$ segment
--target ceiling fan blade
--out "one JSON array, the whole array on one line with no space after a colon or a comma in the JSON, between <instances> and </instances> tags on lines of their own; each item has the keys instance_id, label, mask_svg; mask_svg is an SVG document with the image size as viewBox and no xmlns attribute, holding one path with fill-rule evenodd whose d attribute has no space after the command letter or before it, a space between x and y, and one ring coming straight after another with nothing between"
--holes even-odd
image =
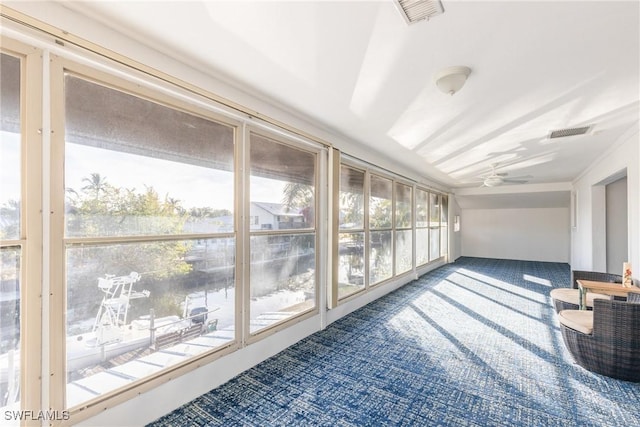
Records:
<instances>
[{"instance_id":1,"label":"ceiling fan blade","mask_svg":"<svg viewBox=\"0 0 640 427\"><path fill-rule=\"evenodd\" d=\"M526 183L529 181L527 180L509 179L504 179L503 181L504 183L508 183L521 184Z\"/></svg>"},{"instance_id":2,"label":"ceiling fan blade","mask_svg":"<svg viewBox=\"0 0 640 427\"><path fill-rule=\"evenodd\" d=\"M477 177L483 180L487 179L488 178L503 178L508 174L504 173L485 173L487 174L480 175Z\"/></svg>"}]
</instances>

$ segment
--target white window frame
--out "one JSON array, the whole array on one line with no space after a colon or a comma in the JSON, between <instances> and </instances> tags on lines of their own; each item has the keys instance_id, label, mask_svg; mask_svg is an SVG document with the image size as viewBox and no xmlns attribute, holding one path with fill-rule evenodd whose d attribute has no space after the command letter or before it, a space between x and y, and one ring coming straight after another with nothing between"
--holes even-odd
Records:
<instances>
[{"instance_id":1,"label":"white window frame","mask_svg":"<svg viewBox=\"0 0 640 427\"><path fill-rule=\"evenodd\" d=\"M235 154L234 169L235 219L238 214L238 149L243 125L237 121L181 101L157 91L85 65L53 55L51 62L51 107L52 139L50 164L51 176L49 191L51 195L51 227L49 252L51 289L50 296L49 334L50 338L49 407L59 411L69 411L74 421L94 415L106 406L110 407L166 382L168 378L188 372L240 348L241 337L240 308L242 292L239 280L240 274L238 264L241 242L239 237L237 221L234 222L234 231L229 233L215 233L98 237L64 237L64 151L65 147L64 132L64 77L67 72L90 81L182 111L235 128ZM230 237L236 239L236 264L235 339L222 346L195 356L161 371L71 408L66 406L66 329L65 322L66 302L65 251L66 245L125 243L140 243L173 240L192 240Z\"/></svg>"},{"instance_id":2,"label":"white window frame","mask_svg":"<svg viewBox=\"0 0 640 427\"><path fill-rule=\"evenodd\" d=\"M393 249L394 256L393 265L394 277L400 277L413 272L416 268L415 255L415 230L416 226L415 195L415 186L411 183L400 180L394 180L393 185L393 191L394 195L393 200L393 205L394 209L393 214ZM411 248L411 268L402 272L397 272L397 263L398 251L396 245L397 234L401 231L410 231L412 241ZM411 199L409 204L411 217L409 226L402 227L398 227L397 221L397 207L398 197L396 188L399 184L409 188Z\"/></svg>"},{"instance_id":3,"label":"white window frame","mask_svg":"<svg viewBox=\"0 0 640 427\"><path fill-rule=\"evenodd\" d=\"M43 63L41 50L2 36L0 45L2 53L18 58L20 62L20 83L21 187L21 201L20 234L18 240L7 240L0 242L1 247L21 246L20 279L20 328L21 332L20 355L20 409L41 409L42 369L42 293L43 273L42 269L43 255L43 196L42 189L43 177L42 158L43 154L42 83Z\"/></svg>"},{"instance_id":4,"label":"white window frame","mask_svg":"<svg viewBox=\"0 0 640 427\"><path fill-rule=\"evenodd\" d=\"M335 296L330 307L334 307L340 302L346 301L366 292L369 287L368 265L369 259L368 247L369 239L369 231L368 227L369 219L369 198L368 194L369 184L369 173L367 169L352 163L345 159L340 160L340 153L336 150L336 157L338 161L336 162L333 192L334 192L334 226L332 230L332 238L335 245L333 249L333 276L332 285L335 285L335 292L332 288L330 294ZM363 289L341 297L338 294L339 245L340 233L363 233L364 237L363 243L364 247L363 261L364 265ZM345 229L340 229L339 210L340 182L341 170L342 166L363 173L363 228Z\"/></svg>"},{"instance_id":5,"label":"white window frame","mask_svg":"<svg viewBox=\"0 0 640 427\"><path fill-rule=\"evenodd\" d=\"M325 277L324 273L320 271L324 267L321 263L324 258L322 254L325 243L321 233L324 216L324 210L321 198L326 198L324 181L322 171L326 171L326 152L325 147L311 141L303 140L285 132L276 132L267 128L255 126L245 126L245 136L243 167L244 172L243 179L245 183L242 194L243 207L247 220L243 221L244 231L243 253L244 265L243 274L244 280L243 319L243 344L251 344L289 327L294 324L304 320L318 315L321 306L320 287ZM305 235L314 233L315 249L315 303L313 307L253 333L250 330L250 309L251 245L250 241L252 236ZM278 230L272 229L250 229L250 184L251 174L250 151L250 139L252 134L268 139L280 144L314 155L315 159L314 193L314 208L316 213L313 228L289 229Z\"/></svg>"}]
</instances>

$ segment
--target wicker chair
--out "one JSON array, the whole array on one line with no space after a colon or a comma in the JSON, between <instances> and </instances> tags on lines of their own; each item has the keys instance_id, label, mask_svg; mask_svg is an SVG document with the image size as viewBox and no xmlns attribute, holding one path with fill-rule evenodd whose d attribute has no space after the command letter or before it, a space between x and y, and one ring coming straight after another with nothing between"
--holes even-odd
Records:
<instances>
[{"instance_id":1,"label":"wicker chair","mask_svg":"<svg viewBox=\"0 0 640 427\"><path fill-rule=\"evenodd\" d=\"M572 289L567 291L567 288L558 288L559 290L552 290L551 294L556 312L563 310L579 309L579 293L577 281L580 280L587 280L617 283L622 283L622 276L620 275L608 273L576 270L573 270L571 276ZM596 294L596 298L600 297L610 299L609 297L601 296ZM591 309L592 305L590 300L587 308ZM593 294L589 295L590 299L594 296Z\"/></svg>"},{"instance_id":2,"label":"wicker chair","mask_svg":"<svg viewBox=\"0 0 640 427\"><path fill-rule=\"evenodd\" d=\"M561 329L564 342L576 363L590 371L607 376L627 381L640 382L640 294L630 294L628 301L605 300L599 299L594 301L593 316L593 332L589 334L579 332L561 323Z\"/></svg>"}]
</instances>

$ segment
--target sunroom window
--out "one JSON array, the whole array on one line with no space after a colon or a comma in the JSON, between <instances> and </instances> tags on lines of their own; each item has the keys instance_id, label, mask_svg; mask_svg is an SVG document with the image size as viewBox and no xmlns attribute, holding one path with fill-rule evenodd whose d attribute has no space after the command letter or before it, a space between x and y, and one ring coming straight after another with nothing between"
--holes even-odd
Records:
<instances>
[{"instance_id":1,"label":"sunroom window","mask_svg":"<svg viewBox=\"0 0 640 427\"><path fill-rule=\"evenodd\" d=\"M317 154L286 143L282 139L250 131L250 191L250 217L258 217L259 223L250 225L250 274L249 333L255 334L316 308L317 281L316 274L316 206Z\"/></svg>"},{"instance_id":2,"label":"sunroom window","mask_svg":"<svg viewBox=\"0 0 640 427\"><path fill-rule=\"evenodd\" d=\"M365 288L365 243L364 220L364 188L365 172L350 167L342 164L340 170L339 199L339 206L338 267L338 299L343 298L353 294Z\"/></svg>"},{"instance_id":3,"label":"sunroom window","mask_svg":"<svg viewBox=\"0 0 640 427\"><path fill-rule=\"evenodd\" d=\"M440 248L440 252L441 256L448 256L448 231L449 233L448 224L448 200L447 196L441 195L441 228L440 239L441 243Z\"/></svg>"},{"instance_id":4,"label":"sunroom window","mask_svg":"<svg viewBox=\"0 0 640 427\"><path fill-rule=\"evenodd\" d=\"M392 180L372 174L370 178L369 215L370 240L369 245L369 280L372 285L388 279L393 276L393 252L392 243L393 207L392 209L393 185Z\"/></svg>"},{"instance_id":5,"label":"sunroom window","mask_svg":"<svg viewBox=\"0 0 640 427\"><path fill-rule=\"evenodd\" d=\"M2 53L0 57L0 142L0 407L9 407L14 408L19 405L21 392L20 354L21 332L21 317L20 313L22 278L22 260L25 244L21 212L22 204L22 143L20 110L21 100L21 59Z\"/></svg>"},{"instance_id":6,"label":"sunroom window","mask_svg":"<svg viewBox=\"0 0 640 427\"><path fill-rule=\"evenodd\" d=\"M402 274L412 269L413 263L412 233L413 219L412 212L413 196L412 187L396 182L395 187L396 200L395 207L395 262L396 274Z\"/></svg>"},{"instance_id":7,"label":"sunroom window","mask_svg":"<svg viewBox=\"0 0 640 427\"><path fill-rule=\"evenodd\" d=\"M236 243L234 219L234 127L89 80L68 72L64 79L65 142L64 147L64 247L65 251L67 408L75 406L221 347L235 339L235 261Z\"/></svg>"},{"instance_id":8,"label":"sunroom window","mask_svg":"<svg viewBox=\"0 0 640 427\"><path fill-rule=\"evenodd\" d=\"M432 261L440 257L440 239L441 201L441 197L439 194L431 193L429 195L429 259Z\"/></svg>"},{"instance_id":9,"label":"sunroom window","mask_svg":"<svg viewBox=\"0 0 640 427\"><path fill-rule=\"evenodd\" d=\"M418 188L416 191L416 265L419 266L428 263L429 259L429 193L425 190Z\"/></svg>"}]
</instances>

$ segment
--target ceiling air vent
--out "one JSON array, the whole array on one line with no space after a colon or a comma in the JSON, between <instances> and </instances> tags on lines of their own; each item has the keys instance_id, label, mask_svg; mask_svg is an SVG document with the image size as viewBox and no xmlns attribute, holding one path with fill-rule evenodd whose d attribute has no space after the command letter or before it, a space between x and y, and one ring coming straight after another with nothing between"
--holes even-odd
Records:
<instances>
[{"instance_id":1,"label":"ceiling air vent","mask_svg":"<svg viewBox=\"0 0 640 427\"><path fill-rule=\"evenodd\" d=\"M444 11L441 1L437 0L395 0L395 4L405 20L409 25L432 17L443 13Z\"/></svg>"},{"instance_id":2,"label":"ceiling air vent","mask_svg":"<svg viewBox=\"0 0 640 427\"><path fill-rule=\"evenodd\" d=\"M579 135L583 135L588 133L592 128L591 124L590 126L579 127L573 128L569 128L551 131L548 137L550 139L560 138Z\"/></svg>"}]
</instances>

